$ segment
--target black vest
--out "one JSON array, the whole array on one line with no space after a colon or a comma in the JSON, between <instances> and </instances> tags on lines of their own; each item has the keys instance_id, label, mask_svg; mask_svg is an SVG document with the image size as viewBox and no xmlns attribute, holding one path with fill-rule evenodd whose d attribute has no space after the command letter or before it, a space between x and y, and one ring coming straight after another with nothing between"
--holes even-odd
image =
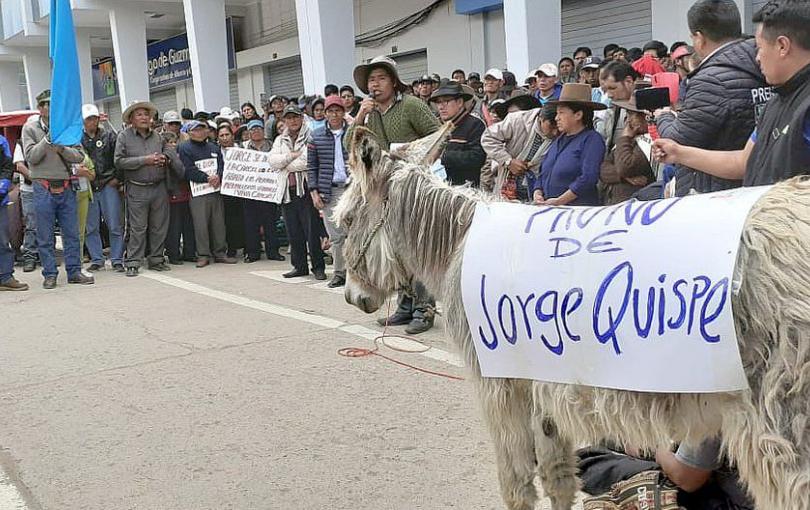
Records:
<instances>
[{"instance_id":1,"label":"black vest","mask_svg":"<svg viewBox=\"0 0 810 510\"><path fill-rule=\"evenodd\" d=\"M768 104L757 129L757 138L753 151L748 160L743 186L769 185L799 175L810 174L810 148L804 138L804 127L810 104L810 64L791 78L787 83L774 89L774 96Z\"/></svg>"}]
</instances>

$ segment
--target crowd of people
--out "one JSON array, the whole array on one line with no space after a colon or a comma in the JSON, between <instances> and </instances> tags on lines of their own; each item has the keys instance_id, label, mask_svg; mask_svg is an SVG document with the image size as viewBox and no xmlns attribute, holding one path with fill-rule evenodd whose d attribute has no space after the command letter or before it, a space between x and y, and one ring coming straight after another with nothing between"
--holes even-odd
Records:
<instances>
[{"instance_id":1,"label":"crowd of people","mask_svg":"<svg viewBox=\"0 0 810 510\"><path fill-rule=\"evenodd\" d=\"M292 268L284 277L312 276L325 281L328 251L335 265L329 287L344 285L346 272L341 249L345 234L331 219L333 209L351 180L346 144L355 126L362 125L374 132L384 148L391 150L437 131L443 122L452 122L455 130L431 170L452 184L473 186L504 200L532 204L592 206L724 190L738 186L770 184L810 170L810 5L798 0L772 0L755 15L756 38L744 36L739 11L733 0L698 0L687 14L692 43L651 41L639 49L607 44L600 57L584 46L555 62L543 63L520 83L508 70L490 69L482 75L457 69L447 79L430 73L408 84L401 80L395 60L380 56L354 69L355 86L327 85L322 96L271 96L259 109L247 102L237 112L226 107L217 112L160 112L148 101L133 102L123 113L122 129L115 129L93 105L83 107L84 135L79 147L52 144L49 135L50 94L47 90L37 98L39 115L30 118L14 151L4 146L0 177L0 199L6 203L14 179L19 182L25 231L19 254L25 273L41 265L46 290L57 286L55 228L60 228L68 284L93 284L94 278L81 270L85 256L89 274L106 269L136 277L144 261L150 270L165 271L189 261L201 268L213 263L236 264L239 253L244 263L286 259L279 249L287 238ZM207 193L196 195L191 190L199 186L221 187L225 156L234 146L267 153L272 168L286 175L282 204ZM675 482L691 493L702 488L716 467L719 442L658 453L658 462ZM424 332L433 326L436 302L424 286L416 282L399 294L397 311L380 323L405 326L409 335ZM0 290L27 290L28 286L14 278L7 214L0 214ZM745 509L744 495L734 495L729 503Z\"/></svg>"}]
</instances>

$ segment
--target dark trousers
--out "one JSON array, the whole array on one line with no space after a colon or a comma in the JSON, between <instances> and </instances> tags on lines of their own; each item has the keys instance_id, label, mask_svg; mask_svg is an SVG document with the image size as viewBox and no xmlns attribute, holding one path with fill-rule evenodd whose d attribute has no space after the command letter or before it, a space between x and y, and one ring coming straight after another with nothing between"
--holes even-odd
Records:
<instances>
[{"instance_id":1,"label":"dark trousers","mask_svg":"<svg viewBox=\"0 0 810 510\"><path fill-rule=\"evenodd\" d=\"M418 281L413 281L411 288L404 291L400 291L398 295L398 305L396 314L409 315L414 318L431 319L435 316L435 299L428 292L424 285Z\"/></svg>"},{"instance_id":2,"label":"dark trousers","mask_svg":"<svg viewBox=\"0 0 810 510\"><path fill-rule=\"evenodd\" d=\"M194 228L190 210L189 202L170 203L170 220L166 243L166 251L170 259L174 261L185 259L189 260L195 258L196 246ZM181 252L181 236L182 238L182 255Z\"/></svg>"},{"instance_id":3,"label":"dark trousers","mask_svg":"<svg viewBox=\"0 0 810 510\"><path fill-rule=\"evenodd\" d=\"M230 255L235 255L237 250L245 248L245 236L243 199L241 198L223 195L226 235L227 249Z\"/></svg>"},{"instance_id":4,"label":"dark trousers","mask_svg":"<svg viewBox=\"0 0 810 510\"><path fill-rule=\"evenodd\" d=\"M147 186L141 186L130 183L126 185L126 200L128 233L126 263L126 267L140 267L143 258L148 255L148 265L153 266L164 262L164 248L169 225L169 209L168 194L165 183L161 182L156 184Z\"/></svg>"},{"instance_id":5,"label":"dark trousers","mask_svg":"<svg viewBox=\"0 0 810 510\"><path fill-rule=\"evenodd\" d=\"M261 252L261 242L264 241L265 247L266 254L277 253L280 245L278 240L275 235L275 226L280 216L279 205L274 203L252 200L244 200L245 254L250 257L258 259ZM260 230L263 230L263 240Z\"/></svg>"},{"instance_id":6,"label":"dark trousers","mask_svg":"<svg viewBox=\"0 0 810 510\"><path fill-rule=\"evenodd\" d=\"M290 202L282 205L284 219L290 246L291 261L294 268L299 271L307 271L307 254L309 253L313 270L318 269L325 269L324 255L320 242L320 231L322 227L318 212L314 207L310 196L308 192L302 197L292 196ZM295 195L293 190L290 195Z\"/></svg>"}]
</instances>

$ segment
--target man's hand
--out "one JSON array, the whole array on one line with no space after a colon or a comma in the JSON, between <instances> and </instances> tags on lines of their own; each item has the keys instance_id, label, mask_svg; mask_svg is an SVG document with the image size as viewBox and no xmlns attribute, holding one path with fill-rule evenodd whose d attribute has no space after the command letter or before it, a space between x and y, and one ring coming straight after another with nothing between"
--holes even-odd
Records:
<instances>
[{"instance_id":1,"label":"man's hand","mask_svg":"<svg viewBox=\"0 0 810 510\"><path fill-rule=\"evenodd\" d=\"M634 113L630 113L627 118L623 132L623 135L632 138L644 134L648 132L648 126L646 120L642 115Z\"/></svg>"},{"instance_id":2,"label":"man's hand","mask_svg":"<svg viewBox=\"0 0 810 510\"><path fill-rule=\"evenodd\" d=\"M78 166L78 168L75 175L79 177L91 178L92 175L89 169L86 165L82 164Z\"/></svg>"},{"instance_id":3,"label":"man's hand","mask_svg":"<svg viewBox=\"0 0 810 510\"><path fill-rule=\"evenodd\" d=\"M670 139L659 139L654 141L653 146L653 151L656 158L660 161L666 164L675 164L679 162L679 156L682 146Z\"/></svg>"},{"instance_id":4,"label":"man's hand","mask_svg":"<svg viewBox=\"0 0 810 510\"><path fill-rule=\"evenodd\" d=\"M302 152L300 151L294 151L290 153L290 157L291 156L293 160L296 159L297 159L301 156Z\"/></svg>"},{"instance_id":5,"label":"man's hand","mask_svg":"<svg viewBox=\"0 0 810 510\"><path fill-rule=\"evenodd\" d=\"M654 112L654 118L657 120L662 116L666 114L671 114L677 117L677 112L673 111L670 107L666 107L658 109Z\"/></svg>"},{"instance_id":6,"label":"man's hand","mask_svg":"<svg viewBox=\"0 0 810 510\"><path fill-rule=\"evenodd\" d=\"M375 108L377 103L373 98L367 97L360 103L360 107L355 118L356 123L363 124L368 114L372 112Z\"/></svg>"},{"instance_id":7,"label":"man's hand","mask_svg":"<svg viewBox=\"0 0 810 510\"><path fill-rule=\"evenodd\" d=\"M325 205L318 191L316 190L312 190L311 195L313 202L314 207L319 211L324 209Z\"/></svg>"},{"instance_id":8,"label":"man's hand","mask_svg":"<svg viewBox=\"0 0 810 510\"><path fill-rule=\"evenodd\" d=\"M208 182L212 187L217 188L220 186L221 181L219 176L215 174L208 177Z\"/></svg>"},{"instance_id":9,"label":"man's hand","mask_svg":"<svg viewBox=\"0 0 810 510\"><path fill-rule=\"evenodd\" d=\"M544 203L545 201L542 191L538 189L534 191L533 195L534 203L540 205Z\"/></svg>"},{"instance_id":10,"label":"man's hand","mask_svg":"<svg viewBox=\"0 0 810 510\"><path fill-rule=\"evenodd\" d=\"M162 162L164 157L163 155L156 153L152 153L154 154L147 155L145 161L146 165L151 166L162 166Z\"/></svg>"},{"instance_id":11,"label":"man's hand","mask_svg":"<svg viewBox=\"0 0 810 510\"><path fill-rule=\"evenodd\" d=\"M30 180L30 171L27 167L24 162L18 162L15 166L15 171L20 174L25 178Z\"/></svg>"},{"instance_id":12,"label":"man's hand","mask_svg":"<svg viewBox=\"0 0 810 510\"><path fill-rule=\"evenodd\" d=\"M106 185L107 187L111 187L116 188L119 186L120 183L117 178L113 178L107 182Z\"/></svg>"},{"instance_id":13,"label":"man's hand","mask_svg":"<svg viewBox=\"0 0 810 510\"><path fill-rule=\"evenodd\" d=\"M519 176L525 174L528 169L528 165L525 161L517 159L512 159L508 166L509 171L514 175Z\"/></svg>"}]
</instances>

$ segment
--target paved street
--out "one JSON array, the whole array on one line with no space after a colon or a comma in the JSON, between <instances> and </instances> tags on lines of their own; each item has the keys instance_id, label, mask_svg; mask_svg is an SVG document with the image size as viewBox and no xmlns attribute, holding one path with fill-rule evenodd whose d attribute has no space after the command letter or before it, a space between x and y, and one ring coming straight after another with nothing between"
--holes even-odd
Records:
<instances>
[{"instance_id":1,"label":"paved street","mask_svg":"<svg viewBox=\"0 0 810 510\"><path fill-rule=\"evenodd\" d=\"M370 347L378 328L372 318L345 304L342 295L309 278L290 283L279 277L288 264L264 262L194 269L191 263L167 273L144 272L133 280L109 271L99 273L94 287L65 287L62 274L56 291L42 291L39 273L17 275L33 286L30 292L0 295L4 316L0 352L0 510L223 509L501 509L491 446L468 383L419 373L376 357L351 359L336 354L344 346ZM422 339L435 349L423 354L385 353L423 368L463 376L440 325ZM415 350L421 346L400 342L399 347Z\"/></svg>"}]
</instances>

